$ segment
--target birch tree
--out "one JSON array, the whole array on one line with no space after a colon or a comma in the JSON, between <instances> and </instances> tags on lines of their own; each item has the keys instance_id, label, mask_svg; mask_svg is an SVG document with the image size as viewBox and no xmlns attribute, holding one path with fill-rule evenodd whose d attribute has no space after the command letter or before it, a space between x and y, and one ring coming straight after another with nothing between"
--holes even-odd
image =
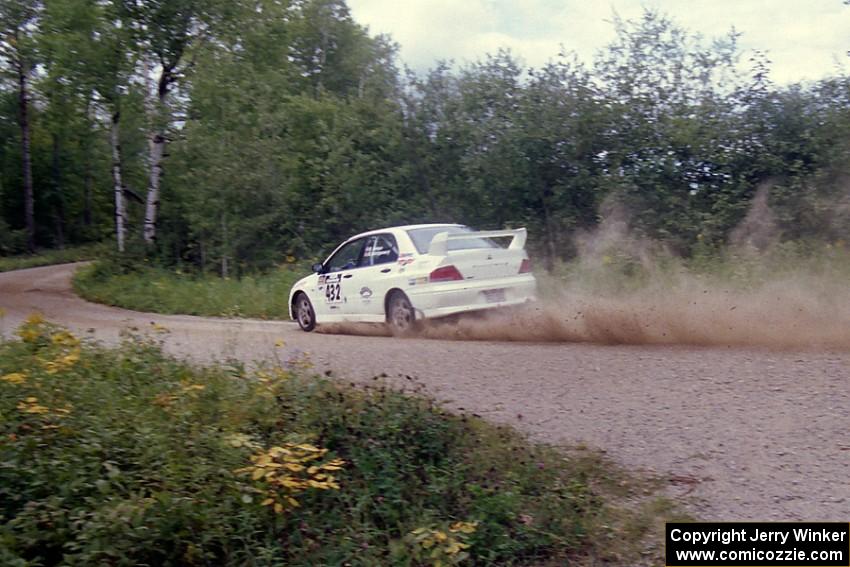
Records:
<instances>
[{"instance_id":1,"label":"birch tree","mask_svg":"<svg viewBox=\"0 0 850 567\"><path fill-rule=\"evenodd\" d=\"M120 0L123 10L139 50L142 78L144 83L149 126L148 141L148 181L143 228L143 238L148 245L152 245L156 239L161 182L171 116L169 96L194 63L191 52L206 37L215 9L213 0Z\"/></svg>"},{"instance_id":2,"label":"birch tree","mask_svg":"<svg viewBox=\"0 0 850 567\"><path fill-rule=\"evenodd\" d=\"M113 4L92 5L90 9L99 10L96 26L90 36L91 40L79 47L85 51L91 85L100 106L108 117L108 126L110 146L110 169L112 182L114 207L114 223L117 249L122 253L126 247L127 218L125 194L127 190L123 172L123 158L121 142L121 134L122 104L129 86L133 63L133 57L129 47L129 37L127 29L121 18L120 7Z\"/></svg>"}]
</instances>

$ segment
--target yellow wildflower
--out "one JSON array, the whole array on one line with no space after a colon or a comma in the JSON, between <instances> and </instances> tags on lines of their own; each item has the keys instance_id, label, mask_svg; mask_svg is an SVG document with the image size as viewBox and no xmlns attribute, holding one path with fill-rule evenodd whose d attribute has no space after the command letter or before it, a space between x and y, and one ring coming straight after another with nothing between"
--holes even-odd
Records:
<instances>
[{"instance_id":1,"label":"yellow wildflower","mask_svg":"<svg viewBox=\"0 0 850 567\"><path fill-rule=\"evenodd\" d=\"M290 372L279 366L275 366L271 368L258 369L254 371L254 375L257 380L259 388L264 395L274 394L280 386L282 382L289 379L291 375Z\"/></svg>"},{"instance_id":2,"label":"yellow wildflower","mask_svg":"<svg viewBox=\"0 0 850 567\"><path fill-rule=\"evenodd\" d=\"M448 532L439 529L428 527L422 527L414 530L407 536L406 540L413 545L415 554L420 559L432 565L456 565L464 561L469 555L465 550L470 548L468 541L468 536L476 530L477 522L456 522L450 526Z\"/></svg>"},{"instance_id":3,"label":"yellow wildflower","mask_svg":"<svg viewBox=\"0 0 850 567\"><path fill-rule=\"evenodd\" d=\"M23 384L26 380L26 374L17 372L15 373L10 373L0 377L0 380L13 384Z\"/></svg>"},{"instance_id":4,"label":"yellow wildflower","mask_svg":"<svg viewBox=\"0 0 850 567\"><path fill-rule=\"evenodd\" d=\"M79 361L81 352L79 347L75 347L59 358L53 361L41 362L48 374L55 374L61 371L66 370L74 366Z\"/></svg>"},{"instance_id":5,"label":"yellow wildflower","mask_svg":"<svg viewBox=\"0 0 850 567\"><path fill-rule=\"evenodd\" d=\"M294 497L310 488L323 490L340 489L335 477L327 472L340 470L345 463L339 459L334 459L324 463L314 463L326 455L327 449L319 448L309 444L288 444L277 446L251 456L252 466L236 470L236 474L250 474L252 480L263 482L266 486L267 497L260 504L264 506L272 506L276 513L282 513L288 508L294 508L300 504Z\"/></svg>"},{"instance_id":6,"label":"yellow wildflower","mask_svg":"<svg viewBox=\"0 0 850 567\"><path fill-rule=\"evenodd\" d=\"M18 336L25 342L30 343L34 342L40 337L40 333L35 329L28 327L22 327L17 330Z\"/></svg>"},{"instance_id":7,"label":"yellow wildflower","mask_svg":"<svg viewBox=\"0 0 850 567\"><path fill-rule=\"evenodd\" d=\"M30 343L34 343L43 336L45 321L42 315L38 313L33 313L23 323L16 332L19 337L25 342Z\"/></svg>"},{"instance_id":8,"label":"yellow wildflower","mask_svg":"<svg viewBox=\"0 0 850 567\"><path fill-rule=\"evenodd\" d=\"M445 548L446 553L451 554L449 555L454 555L465 549L469 548L470 545L459 542L453 539Z\"/></svg>"},{"instance_id":9,"label":"yellow wildflower","mask_svg":"<svg viewBox=\"0 0 850 567\"><path fill-rule=\"evenodd\" d=\"M51 342L56 345L66 346L73 347L78 346L80 342L78 338L71 333L65 330L54 333L51 337Z\"/></svg>"},{"instance_id":10,"label":"yellow wildflower","mask_svg":"<svg viewBox=\"0 0 850 567\"><path fill-rule=\"evenodd\" d=\"M478 522L456 522L450 526L450 531L454 533L461 532L461 533L470 534L475 532L477 528Z\"/></svg>"},{"instance_id":11,"label":"yellow wildflower","mask_svg":"<svg viewBox=\"0 0 850 567\"><path fill-rule=\"evenodd\" d=\"M48 407L38 404L38 399L34 397L29 397L17 404L17 409L23 413L30 414L45 414L50 412Z\"/></svg>"},{"instance_id":12,"label":"yellow wildflower","mask_svg":"<svg viewBox=\"0 0 850 567\"><path fill-rule=\"evenodd\" d=\"M60 359L60 363L65 366L72 366L79 361L80 355L80 349L75 349Z\"/></svg>"},{"instance_id":13,"label":"yellow wildflower","mask_svg":"<svg viewBox=\"0 0 850 567\"><path fill-rule=\"evenodd\" d=\"M37 312L33 312L25 321L25 324L34 326L43 324L45 321L43 315Z\"/></svg>"}]
</instances>

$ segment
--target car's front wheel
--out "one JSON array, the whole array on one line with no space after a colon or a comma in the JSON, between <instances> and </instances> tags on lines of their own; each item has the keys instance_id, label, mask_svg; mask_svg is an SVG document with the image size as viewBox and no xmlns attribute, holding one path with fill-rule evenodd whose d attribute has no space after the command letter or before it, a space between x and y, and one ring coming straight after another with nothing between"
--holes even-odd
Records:
<instances>
[{"instance_id":1,"label":"car's front wheel","mask_svg":"<svg viewBox=\"0 0 850 567\"><path fill-rule=\"evenodd\" d=\"M293 301L294 309L293 309L296 320L303 331L308 332L314 330L316 323L315 313L312 305L307 295L303 293L298 293Z\"/></svg>"},{"instance_id":2,"label":"car's front wheel","mask_svg":"<svg viewBox=\"0 0 850 567\"><path fill-rule=\"evenodd\" d=\"M388 299L386 313L388 326L393 335L398 336L406 336L410 335L414 332L416 322L414 309L411 303L405 294L399 291L395 291Z\"/></svg>"}]
</instances>

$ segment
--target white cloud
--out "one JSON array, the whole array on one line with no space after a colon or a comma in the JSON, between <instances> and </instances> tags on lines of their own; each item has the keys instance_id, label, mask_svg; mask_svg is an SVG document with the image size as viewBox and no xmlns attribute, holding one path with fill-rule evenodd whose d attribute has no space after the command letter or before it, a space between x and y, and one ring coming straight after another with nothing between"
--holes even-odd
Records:
<instances>
[{"instance_id":1,"label":"white cloud","mask_svg":"<svg viewBox=\"0 0 850 567\"><path fill-rule=\"evenodd\" d=\"M835 72L837 61L844 63L850 44L850 9L840 0L810 0L805 3L793 0L715 0L711 2L680 0L611 0L603 3L585 0L418 0L348 0L354 18L375 33L388 33L401 45L400 56L404 63L419 71L432 67L439 59L452 59L461 64L476 60L503 47L509 48L530 66L540 66L557 55L561 45L578 53L581 59L589 63L594 53L613 39L613 27L609 21L614 11L624 18L639 18L644 8L657 9L691 32L697 32L708 38L723 35L733 27L743 34L739 45L745 49L766 51L773 62L773 79L780 83L817 79Z\"/></svg>"}]
</instances>

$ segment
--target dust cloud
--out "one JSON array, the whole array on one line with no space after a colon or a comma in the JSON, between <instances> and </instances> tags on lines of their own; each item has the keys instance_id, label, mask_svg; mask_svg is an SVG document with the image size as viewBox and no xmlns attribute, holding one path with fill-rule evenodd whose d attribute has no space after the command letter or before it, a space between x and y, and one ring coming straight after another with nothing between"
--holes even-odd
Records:
<instances>
[{"instance_id":1,"label":"dust cloud","mask_svg":"<svg viewBox=\"0 0 850 567\"><path fill-rule=\"evenodd\" d=\"M750 292L709 288L693 282L674 289L645 289L620 297L602 297L580 292L563 291L560 297L543 299L537 303L514 310L496 311L446 322L438 321L426 322L421 335L431 338L473 340L555 342L588 342L608 344L671 344L717 346L762 346L785 349L804 348L850 349L850 297L844 289L843 300L833 293L820 296L804 284L786 281L774 283Z\"/></svg>"},{"instance_id":2,"label":"dust cloud","mask_svg":"<svg viewBox=\"0 0 850 567\"><path fill-rule=\"evenodd\" d=\"M558 273L539 276L540 300L520 307L421 322L418 337L455 340L555 342L586 342L607 344L733 346L785 349L817 349L850 350L850 250L842 250L842 244L824 243L820 253L793 249L790 254L780 241L781 234L768 203L769 186L758 189L747 215L731 234L724 254L698 268L675 256L659 243L637 237L631 232L628 212L615 203L605 203L600 210L602 221L596 231L575 235L578 258ZM386 334L382 326L354 325L334 325L325 331L358 334Z\"/></svg>"}]
</instances>

